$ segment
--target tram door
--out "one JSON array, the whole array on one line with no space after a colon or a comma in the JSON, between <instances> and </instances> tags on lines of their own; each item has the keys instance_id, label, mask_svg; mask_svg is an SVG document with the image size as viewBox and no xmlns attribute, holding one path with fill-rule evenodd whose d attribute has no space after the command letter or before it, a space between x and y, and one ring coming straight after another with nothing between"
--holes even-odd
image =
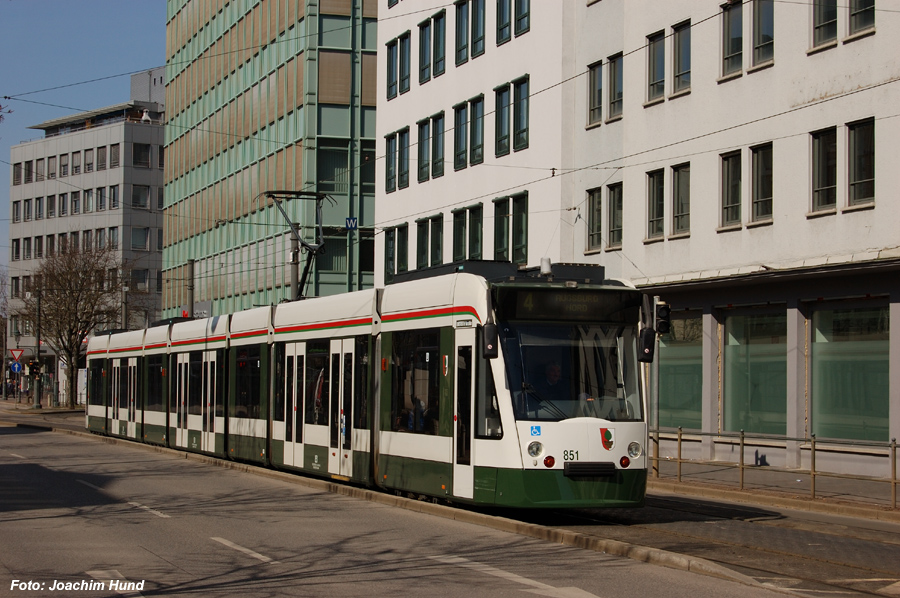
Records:
<instances>
[{"instance_id":1,"label":"tram door","mask_svg":"<svg viewBox=\"0 0 900 598\"><path fill-rule=\"evenodd\" d=\"M352 473L352 406L353 388L354 338L330 340L331 363L330 380L331 385L330 400L330 411L329 473L350 477Z\"/></svg>"},{"instance_id":2,"label":"tram door","mask_svg":"<svg viewBox=\"0 0 900 598\"><path fill-rule=\"evenodd\" d=\"M476 335L473 328L457 329L456 334L455 375L454 436L453 495L462 498L473 498L474 482L473 453L473 439L474 429L473 422L475 379L474 364Z\"/></svg>"},{"instance_id":3,"label":"tram door","mask_svg":"<svg viewBox=\"0 0 900 598\"><path fill-rule=\"evenodd\" d=\"M303 406L302 401L304 385L304 379L305 343L287 343L285 347L284 366L284 413L278 416L284 418L283 427L283 436L276 433L276 438L284 439L284 452L283 461L285 465L303 467L303 447L302 443L303 419Z\"/></svg>"},{"instance_id":4,"label":"tram door","mask_svg":"<svg viewBox=\"0 0 900 598\"><path fill-rule=\"evenodd\" d=\"M137 383L137 358L113 359L113 371L112 396L110 402L109 416L112 421L109 429L115 434L135 438L137 433L137 419L138 411L136 402L138 394Z\"/></svg>"},{"instance_id":5,"label":"tram door","mask_svg":"<svg viewBox=\"0 0 900 598\"><path fill-rule=\"evenodd\" d=\"M176 423L175 446L183 448L188 447L188 399L190 353L179 353L176 357Z\"/></svg>"},{"instance_id":6,"label":"tram door","mask_svg":"<svg viewBox=\"0 0 900 598\"><path fill-rule=\"evenodd\" d=\"M201 423L202 429L200 450L208 452L214 452L216 431L217 398L220 394L216 386L218 382L216 374L217 370L217 360L216 351L204 351L203 356L203 362L201 368L202 382L201 380L202 411L201 415L202 419Z\"/></svg>"}]
</instances>

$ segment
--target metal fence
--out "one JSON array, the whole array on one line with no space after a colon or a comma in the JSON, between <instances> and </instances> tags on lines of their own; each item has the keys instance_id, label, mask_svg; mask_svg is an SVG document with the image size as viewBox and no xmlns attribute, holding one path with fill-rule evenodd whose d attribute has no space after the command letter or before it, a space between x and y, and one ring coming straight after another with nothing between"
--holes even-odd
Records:
<instances>
[{"instance_id":1,"label":"metal fence","mask_svg":"<svg viewBox=\"0 0 900 598\"><path fill-rule=\"evenodd\" d=\"M682 467L684 463L712 465L721 468L733 468L739 471L738 485L741 490L745 490L745 474L749 467L758 471L759 466L745 464L745 449L747 441L771 441L798 442L808 444L810 466L808 470L791 469L767 466L767 470L788 473L801 473L809 475L810 481L809 495L811 499L816 499L816 478L821 477L836 478L869 482L890 483L890 507L896 510L898 485L897 470L897 441L895 437L888 443L835 440L829 439L826 444L830 447L837 445L871 448L888 449L890 460L890 477L878 477L818 471L816 467L817 441L816 434L803 438L794 438L781 436L749 435L742 430L737 433L720 432L716 433L691 432L691 436L737 439L739 448L739 459L737 463L725 461L707 461L683 458L683 449L684 437L683 430L680 426L677 430L676 444L676 455L674 459L666 458L667 462L675 461L676 467L676 480L682 483ZM658 478L660 474L660 434L670 431L651 430L651 440L654 445L654 454L649 457L653 464L653 476Z\"/></svg>"}]
</instances>

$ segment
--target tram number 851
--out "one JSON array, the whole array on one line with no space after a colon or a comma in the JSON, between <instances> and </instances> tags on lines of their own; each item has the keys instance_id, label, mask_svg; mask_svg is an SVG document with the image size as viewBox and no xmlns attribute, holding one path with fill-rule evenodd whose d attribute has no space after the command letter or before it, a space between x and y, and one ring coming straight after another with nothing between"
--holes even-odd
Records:
<instances>
[{"instance_id":1,"label":"tram number 851","mask_svg":"<svg viewBox=\"0 0 900 598\"><path fill-rule=\"evenodd\" d=\"M564 461L575 461L579 460L579 455L578 451L568 450L564 450Z\"/></svg>"}]
</instances>

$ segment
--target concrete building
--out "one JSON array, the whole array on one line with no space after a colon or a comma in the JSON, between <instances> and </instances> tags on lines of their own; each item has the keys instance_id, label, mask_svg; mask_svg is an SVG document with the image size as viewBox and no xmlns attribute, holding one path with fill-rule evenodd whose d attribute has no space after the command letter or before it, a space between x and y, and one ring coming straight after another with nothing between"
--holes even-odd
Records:
<instances>
[{"instance_id":1,"label":"concrete building","mask_svg":"<svg viewBox=\"0 0 900 598\"><path fill-rule=\"evenodd\" d=\"M887 442L900 435L900 332L890 333L900 325L900 209L892 199L900 189L900 173L890 166L900 124L895 117L900 68L891 51L900 23L873 1L799 3L620 0L552 2L466 0L452 4L382 0L378 70L378 154L386 159L377 170L377 241L378 285L398 272L467 259L496 259L536 266L541 260L602 263L610 276L627 278L672 304L673 331L661 339L653 420L663 432L662 454L675 454L667 440L682 426L689 441L685 456L737 461L736 437L740 431L757 436L747 453L759 463L808 467L810 437L819 438L819 468L890 475Z\"/></svg>"},{"instance_id":2,"label":"concrete building","mask_svg":"<svg viewBox=\"0 0 900 598\"><path fill-rule=\"evenodd\" d=\"M169 0L167 30L167 152L170 160L166 170L165 309L167 316L186 313L189 288L193 283L194 313L224 314L259 305L275 304L290 298L290 244L288 224L265 193L272 190L325 193L330 197L323 204L324 252L318 256L305 295L328 295L373 285L373 251L375 132L376 0L218 0L210 2ZM315 201L293 198L282 203L291 220L299 224L305 241L316 244ZM194 279L188 280L188 261L194 260Z\"/></svg>"},{"instance_id":3,"label":"concrete building","mask_svg":"<svg viewBox=\"0 0 900 598\"><path fill-rule=\"evenodd\" d=\"M11 253L9 265L10 317L6 335L8 347L28 348L25 358L34 357L35 337L30 325L15 314L42 259L67 244L117 248L117 258L128 266L134 293L126 298L127 322L110 322L110 327L143 326L160 317L161 298L163 171L164 69L160 68L132 76L132 98L126 102L45 122L31 127L44 133L42 138L16 145L11 149L10 228ZM49 348L42 347L48 390L59 378Z\"/></svg>"}]
</instances>

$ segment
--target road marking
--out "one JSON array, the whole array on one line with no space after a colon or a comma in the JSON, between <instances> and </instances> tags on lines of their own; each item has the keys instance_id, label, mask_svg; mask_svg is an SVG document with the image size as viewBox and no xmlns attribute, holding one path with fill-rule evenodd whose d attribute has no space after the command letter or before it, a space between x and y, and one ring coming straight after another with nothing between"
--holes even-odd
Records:
<instances>
[{"instance_id":1,"label":"road marking","mask_svg":"<svg viewBox=\"0 0 900 598\"><path fill-rule=\"evenodd\" d=\"M128 502L137 508L143 509L159 517L164 518L170 518L170 516L155 510L149 507L136 502Z\"/></svg>"},{"instance_id":2,"label":"road marking","mask_svg":"<svg viewBox=\"0 0 900 598\"><path fill-rule=\"evenodd\" d=\"M557 598L581 598L596 597L596 595L576 587L557 588L513 573L460 557L452 556L432 556L428 558L447 564L466 568L532 587L525 591L539 595Z\"/></svg>"},{"instance_id":3,"label":"road marking","mask_svg":"<svg viewBox=\"0 0 900 598\"><path fill-rule=\"evenodd\" d=\"M98 581L102 581L103 583L108 585L110 581L115 581L128 583L128 581L121 573L116 570L94 570L92 571L86 571L86 573ZM116 588L108 588L112 591L114 591L123 596L138 597L144 596L139 591L133 590L120 590Z\"/></svg>"},{"instance_id":4,"label":"road marking","mask_svg":"<svg viewBox=\"0 0 900 598\"><path fill-rule=\"evenodd\" d=\"M26 457L15 453L11 453L11 451L9 454L15 457L22 459L26 459Z\"/></svg>"},{"instance_id":5,"label":"road marking","mask_svg":"<svg viewBox=\"0 0 900 598\"><path fill-rule=\"evenodd\" d=\"M80 479L75 481L89 487L95 490L102 492L104 492L102 488L96 486L86 481Z\"/></svg>"},{"instance_id":6,"label":"road marking","mask_svg":"<svg viewBox=\"0 0 900 598\"><path fill-rule=\"evenodd\" d=\"M241 552L268 564L279 564L279 562L272 559L271 558L239 545L220 537L211 537L211 539L233 549Z\"/></svg>"},{"instance_id":7,"label":"road marking","mask_svg":"<svg viewBox=\"0 0 900 598\"><path fill-rule=\"evenodd\" d=\"M888 594L889 595L900 596L900 582L896 582L877 591L880 593Z\"/></svg>"}]
</instances>

